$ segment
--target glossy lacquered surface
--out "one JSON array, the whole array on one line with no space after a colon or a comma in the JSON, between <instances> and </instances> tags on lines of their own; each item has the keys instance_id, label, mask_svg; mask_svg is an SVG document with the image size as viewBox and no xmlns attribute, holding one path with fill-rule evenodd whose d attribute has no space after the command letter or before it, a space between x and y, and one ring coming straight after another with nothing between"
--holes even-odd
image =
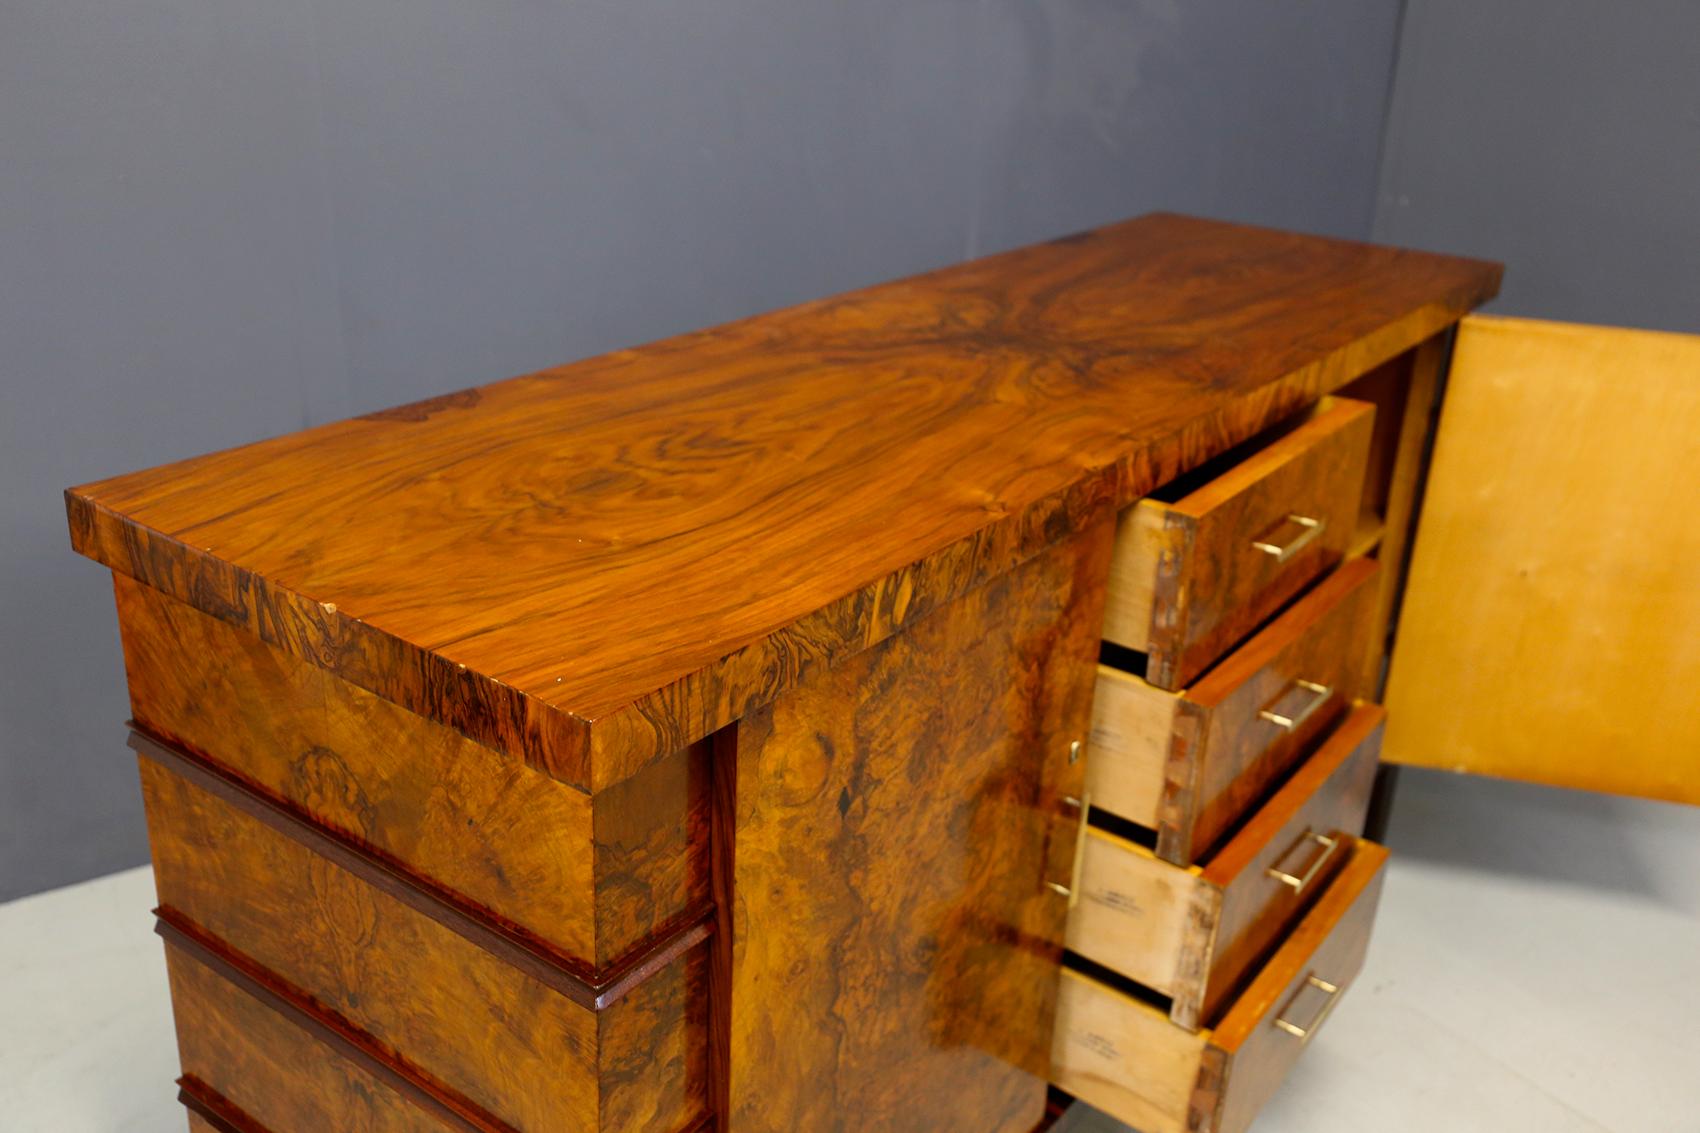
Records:
<instances>
[{"instance_id":1,"label":"glossy lacquered surface","mask_svg":"<svg viewBox=\"0 0 1700 1133\"><path fill-rule=\"evenodd\" d=\"M593 360L72 490L67 498L76 549L385 697L583 788L604 786L765 704L820 663L855 652L1036 552L1097 506L1119 507L1442 329L1497 288L1496 265L1159 215Z\"/></svg>"},{"instance_id":2,"label":"glossy lacquered surface","mask_svg":"<svg viewBox=\"0 0 1700 1133\"><path fill-rule=\"evenodd\" d=\"M1097 525L757 712L738 727L734 892L728 920L733 934L729 1128L745 1133L871 1129L911 1133L945 1130L1027 1133L1042 1115L1067 908L1066 887L1072 880L1084 764L1070 741L1086 733L1112 523L1107 510Z\"/></svg>"},{"instance_id":3,"label":"glossy lacquered surface","mask_svg":"<svg viewBox=\"0 0 1700 1133\"><path fill-rule=\"evenodd\" d=\"M1215 1024L1221 1009L1303 912L1322 892L1347 855L1349 838L1361 834L1377 764L1383 710L1361 704L1223 848L1203 864L1184 870L1158 859L1150 850L1097 828L1086 840L1081 900L1070 916L1068 940L1072 952L1171 998L1170 1019L1189 1030Z\"/></svg>"}]
</instances>

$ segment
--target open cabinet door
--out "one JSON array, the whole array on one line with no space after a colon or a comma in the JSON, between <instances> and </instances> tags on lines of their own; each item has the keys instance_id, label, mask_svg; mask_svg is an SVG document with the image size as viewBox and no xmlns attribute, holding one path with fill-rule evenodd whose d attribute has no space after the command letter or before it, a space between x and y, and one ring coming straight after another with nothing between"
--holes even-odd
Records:
<instances>
[{"instance_id":1,"label":"open cabinet door","mask_svg":"<svg viewBox=\"0 0 1700 1133\"><path fill-rule=\"evenodd\" d=\"M1395 762L1700 805L1700 337L1504 318L1470 317L1459 329L1398 625L1385 699L1389 710L1383 758Z\"/></svg>"}]
</instances>

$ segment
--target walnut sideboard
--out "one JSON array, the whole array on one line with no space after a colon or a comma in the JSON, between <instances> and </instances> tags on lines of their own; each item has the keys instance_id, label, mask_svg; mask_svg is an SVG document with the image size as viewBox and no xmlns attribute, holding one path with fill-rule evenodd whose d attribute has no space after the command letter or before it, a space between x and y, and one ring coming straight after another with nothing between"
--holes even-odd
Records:
<instances>
[{"instance_id":1,"label":"walnut sideboard","mask_svg":"<svg viewBox=\"0 0 1700 1133\"><path fill-rule=\"evenodd\" d=\"M1497 265L1157 214L866 290L71 490L66 496L74 548L113 570L181 1056L180 1096L197 1133L917 1130L1027 1133L1077 1097L1151 1133L1244 1130L1345 991L1363 960L1386 854L1362 834L1384 720L1378 694L1454 326L1499 286Z\"/></svg>"}]
</instances>

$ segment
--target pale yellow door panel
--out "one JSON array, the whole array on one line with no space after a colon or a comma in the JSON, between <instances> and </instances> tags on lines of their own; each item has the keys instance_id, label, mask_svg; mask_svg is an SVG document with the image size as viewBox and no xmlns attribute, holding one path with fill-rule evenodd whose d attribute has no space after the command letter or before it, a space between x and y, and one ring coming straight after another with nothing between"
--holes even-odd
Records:
<instances>
[{"instance_id":1,"label":"pale yellow door panel","mask_svg":"<svg viewBox=\"0 0 1700 1133\"><path fill-rule=\"evenodd\" d=\"M1700 337L1503 318L1471 317L1459 329L1392 660L1384 757L1394 762L1700 804Z\"/></svg>"}]
</instances>

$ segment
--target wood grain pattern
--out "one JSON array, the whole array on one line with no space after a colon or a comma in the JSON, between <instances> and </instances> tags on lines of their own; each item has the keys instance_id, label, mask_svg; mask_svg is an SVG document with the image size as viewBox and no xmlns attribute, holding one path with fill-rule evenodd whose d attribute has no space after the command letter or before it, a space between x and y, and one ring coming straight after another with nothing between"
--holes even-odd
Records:
<instances>
[{"instance_id":1,"label":"wood grain pattern","mask_svg":"<svg viewBox=\"0 0 1700 1133\"><path fill-rule=\"evenodd\" d=\"M1157 856L1182 867L1199 860L1316 738L1323 734L1365 688L1366 645L1376 594L1377 564L1355 559L1328 577L1192 686L1178 694L1156 688L1138 677L1101 665L1097 675L1087 779L1095 806L1122 819L1157 830ZM1293 730L1284 730L1258 716L1266 708L1296 713L1309 706L1309 694L1295 688L1296 680L1308 680L1331 689L1326 701Z\"/></svg>"},{"instance_id":2,"label":"wood grain pattern","mask_svg":"<svg viewBox=\"0 0 1700 1133\"><path fill-rule=\"evenodd\" d=\"M1375 693L1379 698L1390 642L1390 633L1406 576L1411 538L1415 532L1418 505L1424 488L1441 389L1451 352L1451 331L1432 338L1342 389L1352 399L1369 401L1378 407L1357 541L1348 555L1373 555L1383 568L1378 609L1367 639L1370 654L1367 670L1376 681Z\"/></svg>"},{"instance_id":3,"label":"wood grain pattern","mask_svg":"<svg viewBox=\"0 0 1700 1133\"><path fill-rule=\"evenodd\" d=\"M66 496L75 549L387 699L583 789L598 790L738 719L837 659L860 651L1035 554L1100 506L1121 506L1442 329L1498 288L1497 266L1161 214L506 382L73 489Z\"/></svg>"},{"instance_id":4,"label":"wood grain pattern","mask_svg":"<svg viewBox=\"0 0 1700 1133\"><path fill-rule=\"evenodd\" d=\"M1088 530L788 694L739 724L737 756L731 1127L739 1133L850 1130L929 1133L1031 1129L1044 1112L1052 1017L1064 936L1066 901L1045 883L1071 879L1082 761L1070 761L1070 746L1087 728L1112 519L1108 509Z\"/></svg>"},{"instance_id":5,"label":"wood grain pattern","mask_svg":"<svg viewBox=\"0 0 1700 1133\"><path fill-rule=\"evenodd\" d=\"M1394 762L1700 805L1700 633L1700 524L1694 520L1693 496L1700 474L1700 337L1496 318L1473 318L1459 329L1386 690L1390 713L1385 757Z\"/></svg>"},{"instance_id":6,"label":"wood grain pattern","mask_svg":"<svg viewBox=\"0 0 1700 1133\"><path fill-rule=\"evenodd\" d=\"M521 970L586 1009L601 1010L613 1004L652 974L714 931L710 915L704 912L645 951L636 953L591 983L565 958L487 918L481 910L346 841L280 802L266 796L220 767L136 729L128 744L143 757L159 765L222 802L460 936L507 965Z\"/></svg>"},{"instance_id":7,"label":"wood grain pattern","mask_svg":"<svg viewBox=\"0 0 1700 1133\"><path fill-rule=\"evenodd\" d=\"M1194 928L1195 908L1203 904L1213 912L1213 899L1195 869L1186 869L1164 862L1142 846L1095 827L1086 838L1081 876L1081 899L1068 916L1067 941L1069 950L1165 996L1175 996L1182 976L1181 966Z\"/></svg>"},{"instance_id":8,"label":"wood grain pattern","mask_svg":"<svg viewBox=\"0 0 1700 1133\"><path fill-rule=\"evenodd\" d=\"M1305 839L1308 832L1338 838L1360 835L1375 774L1383 710L1360 704L1216 855L1186 869L1164 862L1148 849L1094 828L1087 842L1081 901L1069 916L1068 943L1072 952L1170 998L1172 1023L1193 1031L1215 1022L1224 1004L1242 990L1244 978L1264 959L1326 885L1343 860L1339 849L1325 849ZM1275 865L1302 871L1319 866L1301 889L1268 876Z\"/></svg>"},{"instance_id":9,"label":"wood grain pattern","mask_svg":"<svg viewBox=\"0 0 1700 1133\"><path fill-rule=\"evenodd\" d=\"M1349 839L1361 835L1377 768L1385 710L1360 704L1268 803L1201 869L1201 880L1221 895L1209 940L1194 936L1187 967L1200 973L1177 998L1170 1016L1181 1026L1214 1025L1226 1003L1241 992L1244 979L1257 968L1342 865ZM1268 875L1278 865L1289 873L1316 867L1314 879L1301 890ZM1307 843L1310 832L1335 839L1334 850Z\"/></svg>"},{"instance_id":10,"label":"wood grain pattern","mask_svg":"<svg viewBox=\"0 0 1700 1133\"><path fill-rule=\"evenodd\" d=\"M1220 1091L1218 1133L1243 1133L1289 1073L1304 1049L1301 1041L1272 1024L1282 1016L1312 1031L1322 1024L1327 1001L1317 1002L1314 992L1299 993L1310 975L1339 987L1339 996L1347 993L1363 966L1384 881L1387 850L1372 843L1360 841L1334 883L1233 1006L1213 1033L1212 1043L1224 1052L1232 1071L1225 1089Z\"/></svg>"},{"instance_id":11,"label":"wood grain pattern","mask_svg":"<svg viewBox=\"0 0 1700 1133\"><path fill-rule=\"evenodd\" d=\"M1173 1025L1162 1011L1070 969L1064 973L1053 1060L1053 1081L1065 1091L1146 1133L1242 1133L1304 1050L1301 1041L1274 1026L1274 1019L1292 1007L1307 976L1314 974L1346 992L1362 965L1380 891L1387 851L1370 843L1354 840L1347 864L1275 955L1237 999L1217 1029L1194 1032ZM1307 999L1295 1023L1312 1022L1317 1006Z\"/></svg>"},{"instance_id":12,"label":"wood grain pattern","mask_svg":"<svg viewBox=\"0 0 1700 1133\"><path fill-rule=\"evenodd\" d=\"M1111 579L1112 592L1124 584L1151 592L1144 633L1134 634L1132 625L1106 619L1105 638L1147 653L1146 681L1162 689L1183 688L1313 580L1342 560L1356 530L1375 409L1364 403L1329 398L1303 421L1278 434L1177 500L1142 499L1122 523ZM1300 548L1284 559L1258 549L1258 542ZM1318 523L1314 533L1289 518L1296 515ZM1111 609L1131 607L1132 602L1111 603Z\"/></svg>"},{"instance_id":13,"label":"wood grain pattern","mask_svg":"<svg viewBox=\"0 0 1700 1133\"><path fill-rule=\"evenodd\" d=\"M451 1127L436 1120L389 1086L348 1061L332 1056L310 1035L195 960L169 948L166 953L181 1061L187 1076L205 1082L272 1133L448 1133Z\"/></svg>"},{"instance_id":14,"label":"wood grain pattern","mask_svg":"<svg viewBox=\"0 0 1700 1133\"><path fill-rule=\"evenodd\" d=\"M1157 828L1168 775L1169 759L1179 708L1179 696L1145 682L1142 678L1106 665L1098 666L1086 778L1097 807L1142 826Z\"/></svg>"},{"instance_id":15,"label":"wood grain pattern","mask_svg":"<svg viewBox=\"0 0 1700 1133\"><path fill-rule=\"evenodd\" d=\"M190 1077L178 1078L178 1100L185 1107L191 1133L269 1133L263 1126L205 1085Z\"/></svg>"},{"instance_id":16,"label":"wood grain pattern","mask_svg":"<svg viewBox=\"0 0 1700 1133\"><path fill-rule=\"evenodd\" d=\"M1156 847L1159 857L1183 866L1203 856L1365 689L1366 640L1379 591L1377 563L1359 559L1346 563L1188 690L1180 703ZM1290 730L1259 717L1270 707L1289 714L1310 710L1309 718ZM1329 689L1322 707L1311 710L1311 695L1296 686L1302 679Z\"/></svg>"},{"instance_id":17,"label":"wood grain pattern","mask_svg":"<svg viewBox=\"0 0 1700 1133\"><path fill-rule=\"evenodd\" d=\"M413 870L575 962L593 979L707 904L707 752L702 744L673 753L595 799L269 646L252 635L120 575L115 584L134 717L149 731L205 756L354 841Z\"/></svg>"},{"instance_id":18,"label":"wood grain pattern","mask_svg":"<svg viewBox=\"0 0 1700 1133\"><path fill-rule=\"evenodd\" d=\"M588 1010L458 935L149 760L141 764L162 916L211 938L312 1000L455 1095L517 1130L590 1130L679 1128L703 1115L706 1101L706 948L700 945L647 979L604 1012Z\"/></svg>"}]
</instances>

